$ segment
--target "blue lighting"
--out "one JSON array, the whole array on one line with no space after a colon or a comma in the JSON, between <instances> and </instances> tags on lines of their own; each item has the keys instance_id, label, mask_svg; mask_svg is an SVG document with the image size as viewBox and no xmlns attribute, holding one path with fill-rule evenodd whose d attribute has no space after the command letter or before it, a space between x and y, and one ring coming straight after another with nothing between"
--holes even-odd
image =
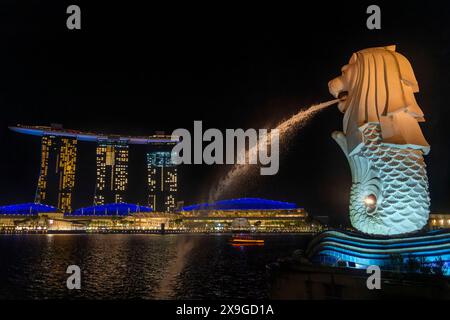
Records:
<instances>
[{"instance_id":1,"label":"blue lighting","mask_svg":"<svg viewBox=\"0 0 450 320\"><path fill-rule=\"evenodd\" d=\"M118 140L125 141L129 144L143 144L156 143L173 144L179 141L179 137L171 137L154 135L155 136L125 136L101 134L68 129L61 129L49 127L35 126L23 126L19 125L9 127L11 130L19 133L37 136L52 135L52 136L69 137L75 138L80 141L94 142L97 143L100 139L109 140Z\"/></svg>"},{"instance_id":2,"label":"blue lighting","mask_svg":"<svg viewBox=\"0 0 450 320\"><path fill-rule=\"evenodd\" d=\"M370 265L377 265L388 270L392 270L395 257L401 257L405 261L410 258L420 258L425 260L428 265L436 264L437 259L441 259L448 267L450 263L450 230L442 230L415 234L401 237L391 238L370 237L366 235L358 234L346 231L328 230L318 235L311 243L307 250L307 255L314 263L335 265L339 262L344 262L348 265L353 264L360 268L365 268ZM445 270L447 275L450 275L450 268Z\"/></svg>"},{"instance_id":3,"label":"blue lighting","mask_svg":"<svg viewBox=\"0 0 450 320\"><path fill-rule=\"evenodd\" d=\"M151 152L147 154L147 160L148 164L149 164L156 167L171 167L176 165L172 162L172 156L171 152L164 151L160 151L158 152Z\"/></svg>"},{"instance_id":4,"label":"blue lighting","mask_svg":"<svg viewBox=\"0 0 450 320\"><path fill-rule=\"evenodd\" d=\"M183 207L182 211L207 210L265 210L296 209L298 208L296 204L292 203L270 200L257 198L241 198L239 199L223 200L211 203L205 203L187 206Z\"/></svg>"},{"instance_id":5,"label":"blue lighting","mask_svg":"<svg viewBox=\"0 0 450 320\"><path fill-rule=\"evenodd\" d=\"M74 216L127 216L134 213L145 212L150 212L153 210L149 207L145 206L141 206L133 204L123 203L113 203L109 204L87 207L78 209L74 211L69 215Z\"/></svg>"},{"instance_id":6,"label":"blue lighting","mask_svg":"<svg viewBox=\"0 0 450 320\"><path fill-rule=\"evenodd\" d=\"M0 215L36 215L39 213L50 213L58 211L55 207L47 205L36 203L25 203L23 204L18 204L3 206L0 207Z\"/></svg>"},{"instance_id":7,"label":"blue lighting","mask_svg":"<svg viewBox=\"0 0 450 320\"><path fill-rule=\"evenodd\" d=\"M433 240L421 241L406 243L387 243L377 244L365 243L336 238L337 237L328 237L327 240L343 244L356 245L362 248L373 248L377 249L396 248L413 247L417 247L417 245L421 245L442 244L448 244L449 239L445 238Z\"/></svg>"}]
</instances>

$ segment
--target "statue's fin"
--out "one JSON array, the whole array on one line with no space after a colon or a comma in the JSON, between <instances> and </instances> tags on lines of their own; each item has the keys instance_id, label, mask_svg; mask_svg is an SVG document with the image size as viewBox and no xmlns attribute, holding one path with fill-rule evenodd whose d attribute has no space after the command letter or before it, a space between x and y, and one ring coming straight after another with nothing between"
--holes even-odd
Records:
<instances>
[{"instance_id":1,"label":"statue's fin","mask_svg":"<svg viewBox=\"0 0 450 320\"><path fill-rule=\"evenodd\" d=\"M336 141L346 156L348 156L348 148L346 138L343 132L339 131L334 131L332 134L332 138Z\"/></svg>"}]
</instances>

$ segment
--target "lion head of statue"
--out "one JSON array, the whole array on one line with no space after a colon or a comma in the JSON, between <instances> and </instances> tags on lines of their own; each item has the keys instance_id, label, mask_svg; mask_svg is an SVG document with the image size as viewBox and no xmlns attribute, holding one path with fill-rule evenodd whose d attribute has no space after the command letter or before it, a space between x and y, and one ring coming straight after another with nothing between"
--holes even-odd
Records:
<instances>
[{"instance_id":1,"label":"lion head of statue","mask_svg":"<svg viewBox=\"0 0 450 320\"><path fill-rule=\"evenodd\" d=\"M414 130L420 130L419 126L411 125L411 121L416 123L424 120L424 115L413 95L420 90L410 63L404 56L397 52L395 46L364 49L353 54L348 64L342 67L342 74L328 83L329 91L334 97L342 99L338 105L339 110L344 113L343 130L346 135L359 134L360 128L368 123L382 123L384 119L391 119L389 125L395 127L396 133L395 141L405 144L410 144L428 145L422 136L416 139L417 133L402 134L414 126ZM400 115L403 123L395 123L395 114ZM389 132L383 132L384 136L388 138ZM405 136L399 138L399 134Z\"/></svg>"}]
</instances>

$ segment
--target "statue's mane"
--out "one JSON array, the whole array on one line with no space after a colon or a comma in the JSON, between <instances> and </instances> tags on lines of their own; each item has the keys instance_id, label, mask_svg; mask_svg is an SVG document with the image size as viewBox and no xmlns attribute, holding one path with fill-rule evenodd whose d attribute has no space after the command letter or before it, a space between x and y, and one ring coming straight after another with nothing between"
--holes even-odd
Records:
<instances>
[{"instance_id":1,"label":"statue's mane","mask_svg":"<svg viewBox=\"0 0 450 320\"><path fill-rule=\"evenodd\" d=\"M408 113L419 121L424 121L422 111L415 100L414 93L419 91L419 87L412 68L408 60L402 55L394 51L396 46L389 46L362 50L353 54L349 64L356 64L356 71L351 80L350 85L349 94L345 103L345 110L352 110L344 115L344 129L347 129L347 123L349 118L355 118L355 114L349 114L357 111L358 127L370 122L379 122L381 116L388 116L397 112L404 111Z\"/></svg>"}]
</instances>

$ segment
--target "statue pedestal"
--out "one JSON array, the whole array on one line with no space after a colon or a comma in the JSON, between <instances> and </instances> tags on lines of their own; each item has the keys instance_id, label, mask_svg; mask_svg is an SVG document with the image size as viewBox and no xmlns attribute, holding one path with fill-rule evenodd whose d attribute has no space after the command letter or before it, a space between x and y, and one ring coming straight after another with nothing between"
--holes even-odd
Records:
<instances>
[{"instance_id":1,"label":"statue pedestal","mask_svg":"<svg viewBox=\"0 0 450 320\"><path fill-rule=\"evenodd\" d=\"M365 269L371 265L377 265L383 270L387 270L399 272L411 272L450 275L450 230L444 229L393 237L375 236L341 230L328 230L316 236L310 243L306 251L306 256L313 264L320 265L345 267L359 269Z\"/></svg>"},{"instance_id":2,"label":"statue pedestal","mask_svg":"<svg viewBox=\"0 0 450 320\"><path fill-rule=\"evenodd\" d=\"M440 230L393 237L385 237L373 236L342 230L330 230L317 235L310 243L306 251L298 250L291 257L282 259L267 266L269 285L270 298L283 300L364 299L396 299L400 297L404 299L450 299L450 288L448 284L450 254L450 230ZM367 286L368 275L366 270L369 265L377 265L382 269L381 276L381 284L382 290L369 290Z\"/></svg>"}]
</instances>

